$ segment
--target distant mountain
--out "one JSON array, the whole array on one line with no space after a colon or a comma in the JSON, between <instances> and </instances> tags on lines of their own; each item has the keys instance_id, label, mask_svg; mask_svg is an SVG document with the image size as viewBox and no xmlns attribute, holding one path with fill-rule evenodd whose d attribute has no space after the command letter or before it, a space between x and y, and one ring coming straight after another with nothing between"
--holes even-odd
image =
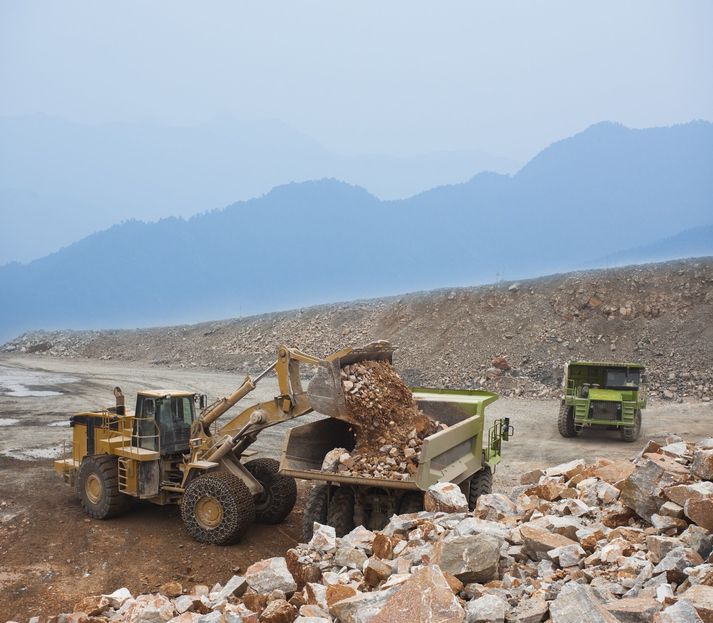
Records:
<instances>
[{"instance_id":1,"label":"distant mountain","mask_svg":"<svg viewBox=\"0 0 713 623\"><path fill-rule=\"evenodd\" d=\"M88 126L42 116L0 118L0 205L3 225L0 229L0 265L12 260L26 261L43 256L124 219L152 220L172 216L187 216L224 206L236 200L258 196L285 182L333 177L364 186L382 198L405 197L440 184L463 181L478 171L514 172L520 165L510 160L474 151L442 152L415 157L390 157L375 155L348 157L331 153L314 140L279 122L218 119L199 127L166 127L145 123Z\"/></svg>"},{"instance_id":2,"label":"distant mountain","mask_svg":"<svg viewBox=\"0 0 713 623\"><path fill-rule=\"evenodd\" d=\"M634 130L606 122L547 148L515 175L479 174L466 183L436 188L402 201L381 201L361 188L331 179L279 186L264 196L184 220L172 217L155 223L126 222L88 237L56 253L25 265L13 264L0 268L0 333L5 337L28 328L120 327L187 322L291 308L318 303L493 281L496 277L514 279L571 269L636 245L659 240L682 228L709 225L713 192L713 123L697 122L666 128Z\"/></svg>"},{"instance_id":3,"label":"distant mountain","mask_svg":"<svg viewBox=\"0 0 713 623\"><path fill-rule=\"evenodd\" d=\"M713 225L707 225L688 229L649 244L645 244L628 250L618 252L599 258L595 261L590 263L591 266L622 266L630 264L635 264L659 262L686 257L700 257L713 256Z\"/></svg>"}]
</instances>

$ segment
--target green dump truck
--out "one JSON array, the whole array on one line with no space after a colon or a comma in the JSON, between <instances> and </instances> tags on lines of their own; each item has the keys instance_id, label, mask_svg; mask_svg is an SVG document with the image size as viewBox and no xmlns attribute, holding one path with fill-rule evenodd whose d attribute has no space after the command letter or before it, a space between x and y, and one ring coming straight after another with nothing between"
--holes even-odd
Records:
<instances>
[{"instance_id":1,"label":"green dump truck","mask_svg":"<svg viewBox=\"0 0 713 623\"><path fill-rule=\"evenodd\" d=\"M333 526L338 536L342 536L359 524L373 530L383 528L393 514L423 511L423 492L435 483L448 481L458 484L473 509L478 495L491 492L493 470L501 459L501 445L514 433L508 418L496 420L484 436L485 407L497 399L497 395L487 391L411 388L418 407L428 416L448 425L446 429L433 434L424 440L417 472L411 480L398 480L355 476L322 471L322 463L326 454L337 446L352 451L355 442L349 424L342 420L326 418L291 429L285 440L281 457L280 474L319 482L311 491L304 512L303 530L305 540L311 538L314 522Z\"/></svg>"},{"instance_id":2,"label":"green dump truck","mask_svg":"<svg viewBox=\"0 0 713 623\"><path fill-rule=\"evenodd\" d=\"M566 364L563 382L563 394L558 419L558 430L563 437L574 437L587 427L603 427L618 429L622 440L632 442L639 437L641 427L642 411L646 406L647 392L644 366L635 363L573 361Z\"/></svg>"}]
</instances>

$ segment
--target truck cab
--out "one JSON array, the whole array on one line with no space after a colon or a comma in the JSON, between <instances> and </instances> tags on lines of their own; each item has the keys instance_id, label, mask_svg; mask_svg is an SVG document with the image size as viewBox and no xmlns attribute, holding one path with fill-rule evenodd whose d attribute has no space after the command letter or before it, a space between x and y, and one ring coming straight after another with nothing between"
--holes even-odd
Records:
<instances>
[{"instance_id":1,"label":"truck cab","mask_svg":"<svg viewBox=\"0 0 713 623\"><path fill-rule=\"evenodd\" d=\"M154 390L138 392L132 434L132 445L149 450L157 451L163 456L188 452L191 426L196 418L196 403L199 398L198 395L190 392L174 390Z\"/></svg>"}]
</instances>

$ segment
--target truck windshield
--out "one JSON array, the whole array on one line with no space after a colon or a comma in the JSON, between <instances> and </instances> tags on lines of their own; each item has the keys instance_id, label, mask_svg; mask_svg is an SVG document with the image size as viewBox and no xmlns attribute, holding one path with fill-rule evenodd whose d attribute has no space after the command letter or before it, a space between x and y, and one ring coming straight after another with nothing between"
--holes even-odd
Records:
<instances>
[{"instance_id":1,"label":"truck windshield","mask_svg":"<svg viewBox=\"0 0 713 623\"><path fill-rule=\"evenodd\" d=\"M620 388L634 388L638 387L640 379L640 370L636 369L617 368L613 369L607 369L606 376L606 383L605 387L613 389Z\"/></svg>"}]
</instances>

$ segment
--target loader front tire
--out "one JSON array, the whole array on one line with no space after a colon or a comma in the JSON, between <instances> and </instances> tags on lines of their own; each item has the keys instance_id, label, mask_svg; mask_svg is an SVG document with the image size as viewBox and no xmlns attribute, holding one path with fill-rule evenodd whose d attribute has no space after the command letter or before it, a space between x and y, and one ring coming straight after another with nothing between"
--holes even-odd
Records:
<instances>
[{"instance_id":1,"label":"loader front tire","mask_svg":"<svg viewBox=\"0 0 713 623\"><path fill-rule=\"evenodd\" d=\"M569 406L564 402L562 402L558 417L558 429L561 436L567 438L575 437L578 433L575 426L574 419L574 411L573 407Z\"/></svg>"},{"instance_id":2,"label":"loader front tire","mask_svg":"<svg viewBox=\"0 0 713 623\"><path fill-rule=\"evenodd\" d=\"M297 497L297 487L294 478L278 474L279 462L269 458L260 458L245 463L245 467L264 488L264 493L254 499L256 521L265 524L276 524L282 522L287 517L294 507Z\"/></svg>"},{"instance_id":3,"label":"loader front tire","mask_svg":"<svg viewBox=\"0 0 713 623\"><path fill-rule=\"evenodd\" d=\"M620 427L620 436L623 441L628 442L632 442L636 441L639 437L641 428L641 411L637 410L634 417L634 425L631 427Z\"/></svg>"},{"instance_id":4,"label":"loader front tire","mask_svg":"<svg viewBox=\"0 0 713 623\"><path fill-rule=\"evenodd\" d=\"M127 510L131 503L131 497L119 492L118 483L118 460L116 456L108 455L85 456L80 466L77 481L77 490L81 505L87 514L96 519L106 519L117 515Z\"/></svg>"},{"instance_id":5,"label":"loader front tire","mask_svg":"<svg viewBox=\"0 0 713 623\"><path fill-rule=\"evenodd\" d=\"M239 540L255 520L255 507L252 495L246 484L239 478L228 472L215 472L199 476L189 483L185 490L181 504L181 516L188 533L199 542L215 544L227 544Z\"/></svg>"},{"instance_id":6,"label":"loader front tire","mask_svg":"<svg viewBox=\"0 0 713 623\"><path fill-rule=\"evenodd\" d=\"M325 484L320 484L313 487L310 492L304 509L303 518L303 536L306 543L310 541L313 535L313 527L315 522L323 525L327 525L327 517L329 497L329 485Z\"/></svg>"},{"instance_id":7,"label":"loader front tire","mask_svg":"<svg viewBox=\"0 0 713 623\"><path fill-rule=\"evenodd\" d=\"M342 537L349 533L354 527L354 511L355 503L354 494L351 487L344 486L336 488L333 493L329 503L327 517L327 524L334 528L337 537Z\"/></svg>"},{"instance_id":8,"label":"loader front tire","mask_svg":"<svg viewBox=\"0 0 713 623\"><path fill-rule=\"evenodd\" d=\"M470 480L468 494L468 507L470 511L476 510L475 509L478 498L482 495L492 493L492 472L490 466L484 463L483 462L481 469L472 476Z\"/></svg>"}]
</instances>

